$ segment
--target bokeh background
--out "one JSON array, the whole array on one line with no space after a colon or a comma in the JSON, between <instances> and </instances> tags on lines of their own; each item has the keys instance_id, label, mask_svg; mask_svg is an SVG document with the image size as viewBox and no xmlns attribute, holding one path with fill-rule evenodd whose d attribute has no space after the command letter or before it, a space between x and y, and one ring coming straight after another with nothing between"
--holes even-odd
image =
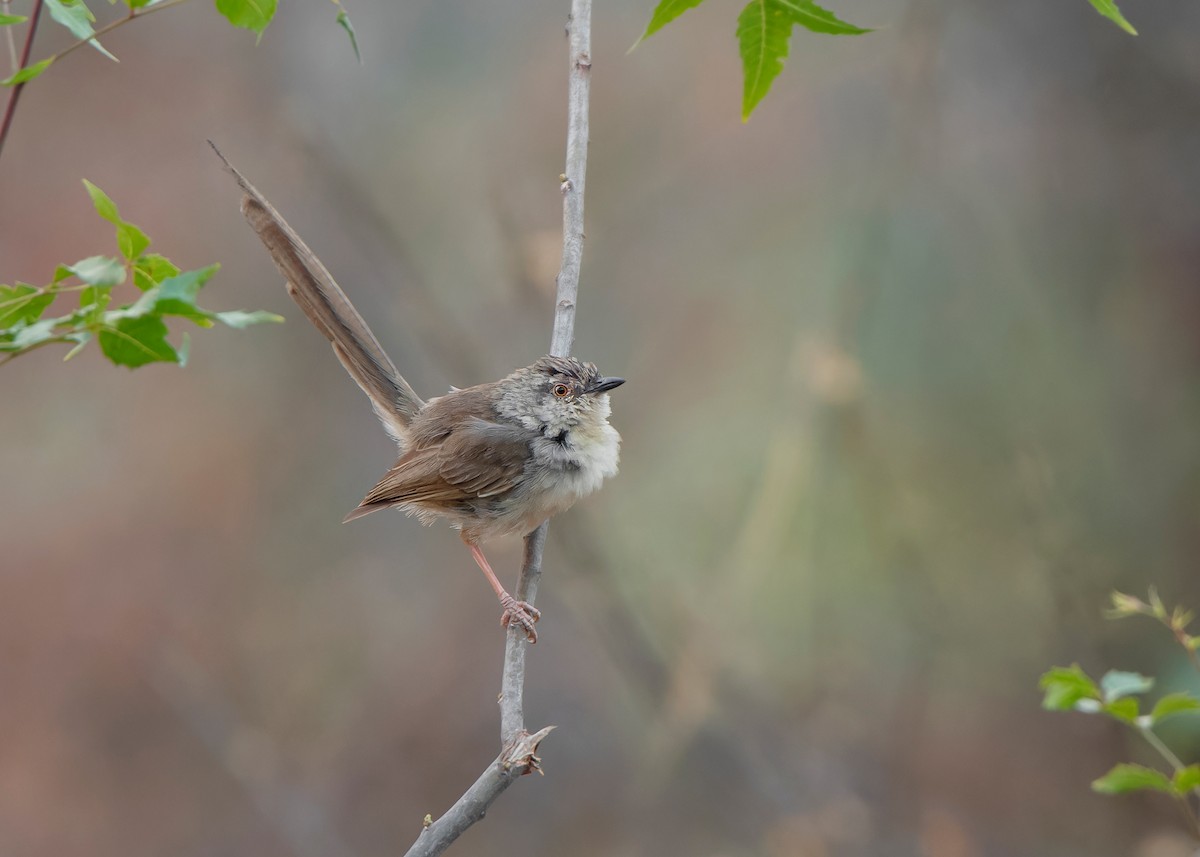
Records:
<instances>
[{"instance_id":1,"label":"bokeh background","mask_svg":"<svg viewBox=\"0 0 1200 857\"><path fill-rule=\"evenodd\" d=\"M1181 652L1151 623L1105 621L1101 612L1113 587L1200 606L1200 159L1200 5L1182 0L1125 5L1141 37L1127 37L1084 3L840 0L835 12L881 31L853 40L795 33L786 69L750 123L742 125L734 4L713 0L627 55L649 16L651 0L622 0L595 8L591 152L577 353L630 380L613 398L624 446L621 476L553 525L527 688L529 725L558 724L542 748L547 776L523 779L451 854L751 857L1058 855L1185 857L1195 852L1167 799L1093 796L1088 783L1119 760L1154 761L1115 724L1039 710L1038 675L1055 663L1153 672L1163 688L1200 689ZM567 67L564 0L346 0L366 61L359 67L328 2L286 3L259 46L198 0L112 33L119 66L81 49L27 88L0 165L0 280L46 282L55 264L116 249L79 182L94 180L181 265L223 264L204 305L279 311L285 326L195 332L190 366L117 370L90 349L67 365L49 348L0 369L0 855L355 856L398 855L496 756L501 636L495 599L454 534L388 513L340 524L394 454L360 393L298 310L237 209L239 195L202 141L211 136L286 215L349 292L414 386L427 395L497 377L547 349L558 255ZM1200 759L1200 730L1183 720L1166 735L1184 757ZM506 580L515 581L519 541L489 551ZM69 41L47 20L34 58Z\"/></svg>"}]
</instances>

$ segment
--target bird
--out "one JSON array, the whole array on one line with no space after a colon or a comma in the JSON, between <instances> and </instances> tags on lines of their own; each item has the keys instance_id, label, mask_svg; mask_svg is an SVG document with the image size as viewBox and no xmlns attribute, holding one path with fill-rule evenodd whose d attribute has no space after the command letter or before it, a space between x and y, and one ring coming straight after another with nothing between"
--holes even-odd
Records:
<instances>
[{"instance_id":1,"label":"bird","mask_svg":"<svg viewBox=\"0 0 1200 857\"><path fill-rule=\"evenodd\" d=\"M241 209L286 281L287 292L330 343L337 358L368 397L387 434L398 444L398 460L344 519L348 522L385 508L397 508L428 526L441 519L457 530L500 601L502 627L518 626L531 644L536 642L540 610L513 597L503 586L482 551L482 542L503 535L527 535L549 518L564 511L618 473L621 437L610 423L610 392L625 383L623 378L602 375L594 365L568 356L546 355L496 381L449 391L425 402L406 381L355 308L321 262L269 202L228 160L210 139L210 145L243 190Z\"/></svg>"}]
</instances>

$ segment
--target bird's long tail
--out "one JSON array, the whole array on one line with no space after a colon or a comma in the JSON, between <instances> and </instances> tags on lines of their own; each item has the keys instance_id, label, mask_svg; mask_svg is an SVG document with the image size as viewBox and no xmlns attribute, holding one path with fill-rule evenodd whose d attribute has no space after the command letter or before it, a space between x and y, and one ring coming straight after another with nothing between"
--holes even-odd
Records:
<instances>
[{"instance_id":1,"label":"bird's long tail","mask_svg":"<svg viewBox=\"0 0 1200 857\"><path fill-rule=\"evenodd\" d=\"M245 192L240 209L265 246L287 283L288 292L318 330L329 340L338 359L370 399L373 408L389 434L401 443L406 435L408 423L425 404L400 374L363 319L320 261L267 200L224 156L212 141L207 141Z\"/></svg>"}]
</instances>

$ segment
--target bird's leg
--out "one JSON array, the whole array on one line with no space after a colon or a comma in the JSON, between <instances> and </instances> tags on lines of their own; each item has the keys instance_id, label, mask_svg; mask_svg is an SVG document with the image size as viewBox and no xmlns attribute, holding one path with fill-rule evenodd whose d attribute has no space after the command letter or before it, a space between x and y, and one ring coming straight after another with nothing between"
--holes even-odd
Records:
<instances>
[{"instance_id":1,"label":"bird's leg","mask_svg":"<svg viewBox=\"0 0 1200 857\"><path fill-rule=\"evenodd\" d=\"M487 578L495 592L503 608L501 623L503 627L507 627L512 623L518 624L525 632L530 643L536 643L537 639L535 624L540 618L540 611L526 602L517 600L504 589L478 545L470 541L464 535L463 540L470 550L474 559Z\"/></svg>"}]
</instances>

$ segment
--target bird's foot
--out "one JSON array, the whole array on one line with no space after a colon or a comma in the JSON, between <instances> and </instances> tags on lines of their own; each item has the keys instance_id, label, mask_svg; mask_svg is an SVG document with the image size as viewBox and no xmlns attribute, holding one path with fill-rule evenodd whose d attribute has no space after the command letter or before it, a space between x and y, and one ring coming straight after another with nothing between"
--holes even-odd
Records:
<instances>
[{"instance_id":1,"label":"bird's foot","mask_svg":"<svg viewBox=\"0 0 1200 857\"><path fill-rule=\"evenodd\" d=\"M515 624L523 629L530 644L537 643L537 635L534 624L542 617L540 611L532 605L523 601L518 601L506 592L499 599L503 608L501 625L507 629L511 624Z\"/></svg>"}]
</instances>

